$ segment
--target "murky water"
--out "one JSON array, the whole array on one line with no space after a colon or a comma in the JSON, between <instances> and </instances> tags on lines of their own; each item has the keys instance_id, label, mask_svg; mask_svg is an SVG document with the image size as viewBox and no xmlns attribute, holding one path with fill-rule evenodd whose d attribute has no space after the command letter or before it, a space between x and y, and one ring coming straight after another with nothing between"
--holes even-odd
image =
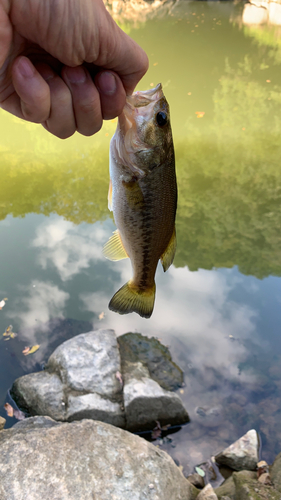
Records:
<instances>
[{"instance_id":1,"label":"murky water","mask_svg":"<svg viewBox=\"0 0 281 500\"><path fill-rule=\"evenodd\" d=\"M0 216L0 299L9 298L0 313L1 335L11 323L18 337L0 343L0 415L5 416L3 407L9 388L16 377L41 368L53 349L66 338L94 327L112 327L119 334L134 330L159 338L170 348L174 358L185 371L185 387L179 392L191 417L191 423L159 445L182 464L185 473L253 427L260 432L263 444L263 458L271 461L281 449L281 314L280 310L281 294L281 28L272 24L272 15L263 25L251 25L251 16L259 16L259 11L245 12L243 4L194 2L185 1L145 10L121 12L116 1L114 13L119 23L149 53L150 69L138 88L147 89L161 81L171 108L179 189L177 224L178 248L174 265L165 275L159 267L156 277L157 289L155 309L151 320L142 319L136 315L120 316L108 311L107 304L112 295L131 276L130 262L111 263L102 257L102 247L114 228L107 204L109 142L116 126L116 121L106 123L100 133L90 139L76 135L63 143L36 125L23 123L1 111ZM28 358L21 353L26 345L40 344L39 350Z\"/></svg>"}]
</instances>

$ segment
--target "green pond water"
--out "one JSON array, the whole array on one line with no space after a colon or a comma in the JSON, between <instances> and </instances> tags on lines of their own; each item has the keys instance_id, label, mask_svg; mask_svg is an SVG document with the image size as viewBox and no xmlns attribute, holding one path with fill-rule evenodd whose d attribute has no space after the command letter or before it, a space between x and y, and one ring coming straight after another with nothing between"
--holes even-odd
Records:
<instances>
[{"instance_id":1,"label":"green pond water","mask_svg":"<svg viewBox=\"0 0 281 500\"><path fill-rule=\"evenodd\" d=\"M142 91L161 82L170 105L177 164L179 199L177 218L178 249L173 265L165 275L159 265L156 276L157 293L154 313L149 321L133 314L122 317L108 310L107 305L114 292L131 277L130 261L110 262L102 257L102 247L115 227L107 206L109 141L116 127L116 120L107 122L98 134L90 138L76 135L64 142L54 137L39 126L22 122L4 112L0 111L0 299L9 298L0 313L0 334L11 324L18 337L5 341L0 339L0 415L5 416L4 403L9 400L8 390L16 377L43 367L53 349L64 340L92 328L114 328L118 335L132 330L156 337L169 346L174 359L185 371L185 385L179 393L192 419L190 423L164 441L154 442L169 452L186 473L252 428L256 428L262 437L262 457L270 462L281 449L281 125L281 28L271 24L257 25L243 24L243 4L194 2L178 2L148 13L129 14L116 12L118 23L148 52L151 67L139 86ZM35 354L25 357L22 349L40 343L40 348ZM9 426L16 421L7 417Z\"/></svg>"}]
</instances>

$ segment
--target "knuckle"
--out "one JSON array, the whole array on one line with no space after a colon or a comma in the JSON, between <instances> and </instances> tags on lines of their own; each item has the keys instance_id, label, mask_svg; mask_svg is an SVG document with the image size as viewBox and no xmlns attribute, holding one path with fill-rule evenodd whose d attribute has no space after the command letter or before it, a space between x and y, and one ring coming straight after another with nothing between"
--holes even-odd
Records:
<instances>
[{"instance_id":1,"label":"knuckle","mask_svg":"<svg viewBox=\"0 0 281 500\"><path fill-rule=\"evenodd\" d=\"M22 112L23 115L25 120L36 123L41 123L46 120L48 119L48 113L45 111L37 107L38 108L31 107L22 102L21 106Z\"/></svg>"},{"instance_id":2,"label":"knuckle","mask_svg":"<svg viewBox=\"0 0 281 500\"><path fill-rule=\"evenodd\" d=\"M95 134L101 130L103 122L101 118L98 118L94 123L88 124L81 122L83 123L78 124L78 125L77 129L79 133L85 136L90 136Z\"/></svg>"},{"instance_id":3,"label":"knuckle","mask_svg":"<svg viewBox=\"0 0 281 500\"><path fill-rule=\"evenodd\" d=\"M79 104L79 109L81 114L86 115L94 115L97 109L97 99L89 99L87 100L81 100Z\"/></svg>"}]
</instances>

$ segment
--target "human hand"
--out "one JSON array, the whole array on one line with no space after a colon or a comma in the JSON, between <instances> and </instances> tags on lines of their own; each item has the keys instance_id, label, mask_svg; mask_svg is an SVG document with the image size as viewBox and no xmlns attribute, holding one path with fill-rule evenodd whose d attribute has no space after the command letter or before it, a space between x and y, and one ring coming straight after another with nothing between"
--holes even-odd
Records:
<instances>
[{"instance_id":1,"label":"human hand","mask_svg":"<svg viewBox=\"0 0 281 500\"><path fill-rule=\"evenodd\" d=\"M103 119L112 119L120 114L125 104L126 94L131 94L148 67L148 60L144 51L127 35L119 28L105 8L102 0L0 0L0 106L16 116L32 122L40 123L51 133L61 138L67 138L77 131L84 135L92 135L101 128Z\"/></svg>"}]
</instances>

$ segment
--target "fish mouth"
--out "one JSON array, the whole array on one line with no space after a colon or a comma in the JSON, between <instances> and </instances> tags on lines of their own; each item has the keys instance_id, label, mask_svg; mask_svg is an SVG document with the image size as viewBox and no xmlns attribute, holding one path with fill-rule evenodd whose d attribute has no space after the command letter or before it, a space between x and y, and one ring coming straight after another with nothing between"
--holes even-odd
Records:
<instances>
[{"instance_id":1,"label":"fish mouth","mask_svg":"<svg viewBox=\"0 0 281 500\"><path fill-rule=\"evenodd\" d=\"M155 88L144 91L137 91L126 98L126 103L122 112L118 119L117 135L116 146L118 155L121 161L132 170L137 177L143 177L146 175L144 171L137 167L134 160L134 156L136 152L147 151L151 149L151 146L146 144L139 138L138 129L144 122L148 122L152 117L155 103L164 96L161 83L159 83Z\"/></svg>"}]
</instances>

